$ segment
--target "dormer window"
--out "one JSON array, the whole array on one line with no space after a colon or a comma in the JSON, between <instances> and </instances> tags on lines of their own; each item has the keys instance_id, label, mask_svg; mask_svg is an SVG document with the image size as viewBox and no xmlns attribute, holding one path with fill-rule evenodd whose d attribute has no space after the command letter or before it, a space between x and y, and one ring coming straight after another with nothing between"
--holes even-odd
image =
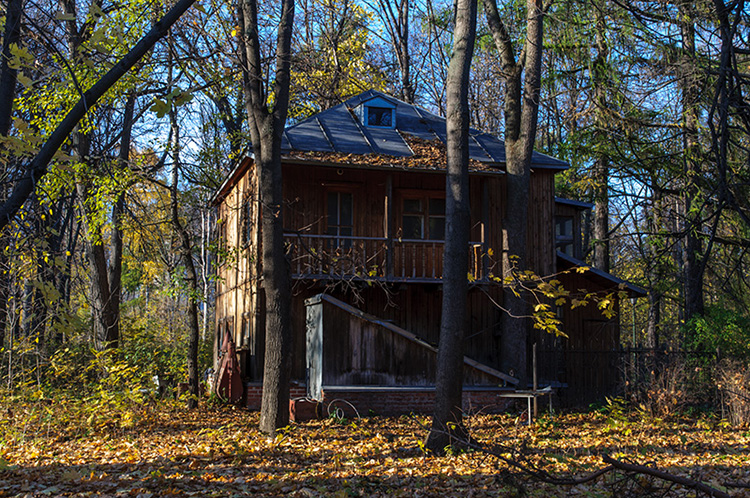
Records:
<instances>
[{"instance_id":1,"label":"dormer window","mask_svg":"<svg viewBox=\"0 0 750 498\"><path fill-rule=\"evenodd\" d=\"M375 97L358 105L353 111L361 124L366 127L379 128L388 128L392 129L396 127L396 105L389 100L382 97Z\"/></svg>"},{"instance_id":2,"label":"dormer window","mask_svg":"<svg viewBox=\"0 0 750 498\"><path fill-rule=\"evenodd\" d=\"M367 125L379 127L392 128L394 124L394 109L383 107L367 106L366 108L367 116Z\"/></svg>"}]
</instances>

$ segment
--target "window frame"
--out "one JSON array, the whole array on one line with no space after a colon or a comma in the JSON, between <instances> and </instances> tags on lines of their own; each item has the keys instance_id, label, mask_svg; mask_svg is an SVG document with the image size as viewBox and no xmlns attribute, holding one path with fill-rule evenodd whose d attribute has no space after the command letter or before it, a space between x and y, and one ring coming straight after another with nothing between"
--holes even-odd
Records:
<instances>
[{"instance_id":1,"label":"window frame","mask_svg":"<svg viewBox=\"0 0 750 498\"><path fill-rule=\"evenodd\" d=\"M369 105L365 104L364 123L367 127L390 129L395 128L395 108L383 106L373 105ZM370 122L371 109L376 109L379 111L390 111L390 125L374 124Z\"/></svg>"},{"instance_id":2,"label":"window frame","mask_svg":"<svg viewBox=\"0 0 750 498\"><path fill-rule=\"evenodd\" d=\"M437 242L445 242L445 225L446 221L445 206L446 199L444 191L430 190L418 191L416 190L400 191L398 207L399 211L397 214L398 231L401 235L401 238L407 240L417 240ZM419 217L421 221L421 237L417 238L404 236L404 216L410 216ZM443 234L443 238L433 238L430 229L430 220L437 219L442 220ZM407 212L405 208L405 202L409 200L420 200L421 207L419 212ZM444 205L442 214L434 214L430 212L430 201L437 200L443 201Z\"/></svg>"},{"instance_id":3,"label":"window frame","mask_svg":"<svg viewBox=\"0 0 750 498\"><path fill-rule=\"evenodd\" d=\"M556 215L554 219L555 241L555 248L565 254L572 257L576 257L575 217L567 215ZM570 224L570 233L561 233L563 232L559 229L569 222ZM569 247L570 249L570 253L565 249Z\"/></svg>"},{"instance_id":4,"label":"window frame","mask_svg":"<svg viewBox=\"0 0 750 498\"><path fill-rule=\"evenodd\" d=\"M325 222L325 234L332 237L332 249L342 248L347 249L352 246L352 238L355 234L355 197L353 191L348 189L328 189L325 194L326 209ZM341 213L342 195L348 195L350 203L351 221L351 225L345 225L341 224ZM332 195L337 195L337 224L331 224L330 201ZM349 228L350 234L341 233L342 229ZM336 230L335 234L330 233L332 228ZM348 237L343 240L339 237Z\"/></svg>"}]
</instances>

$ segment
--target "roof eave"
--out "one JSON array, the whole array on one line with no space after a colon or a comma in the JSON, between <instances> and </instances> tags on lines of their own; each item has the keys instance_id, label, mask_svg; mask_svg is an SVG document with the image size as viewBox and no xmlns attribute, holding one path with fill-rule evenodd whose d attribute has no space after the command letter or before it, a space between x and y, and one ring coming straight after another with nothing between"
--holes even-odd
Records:
<instances>
[{"instance_id":1,"label":"roof eave","mask_svg":"<svg viewBox=\"0 0 750 498\"><path fill-rule=\"evenodd\" d=\"M631 298L644 297L648 295L648 292L644 289L636 285L612 275L609 273L593 267L578 259L557 250L557 258L561 259L574 267L579 267L586 268L586 272L611 282L615 286L624 285L626 290Z\"/></svg>"},{"instance_id":2,"label":"roof eave","mask_svg":"<svg viewBox=\"0 0 750 498\"><path fill-rule=\"evenodd\" d=\"M290 156L283 156L281 161L288 164L305 165L311 165L327 167L334 167L348 169L359 169L385 171L422 172L425 173L440 173L445 174L445 168L429 168L416 166L410 167L393 164L373 165L319 160L315 159L308 159ZM481 163L491 167L498 168L497 170L470 170L469 174L478 176L485 175L489 176L502 175L506 175L505 171L499 168L504 167L504 163Z\"/></svg>"},{"instance_id":3,"label":"roof eave","mask_svg":"<svg viewBox=\"0 0 750 498\"><path fill-rule=\"evenodd\" d=\"M245 173L254 160L253 153L243 159L227 176L211 198L209 199L208 204L209 207L215 207L226 197L231 189Z\"/></svg>"}]
</instances>

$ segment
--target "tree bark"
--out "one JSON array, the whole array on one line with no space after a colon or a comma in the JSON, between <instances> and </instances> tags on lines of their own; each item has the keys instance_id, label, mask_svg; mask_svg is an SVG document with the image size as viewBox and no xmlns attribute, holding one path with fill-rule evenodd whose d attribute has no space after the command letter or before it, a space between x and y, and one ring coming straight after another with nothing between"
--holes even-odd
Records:
<instances>
[{"instance_id":1,"label":"tree bark","mask_svg":"<svg viewBox=\"0 0 750 498\"><path fill-rule=\"evenodd\" d=\"M468 281L468 251L470 215L468 168L469 164L469 121L468 91L470 70L476 34L477 0L459 0L456 5L454 40L446 87L447 97L447 132L446 225L443 272L442 315L437 363L435 403L432 426L425 446L435 452L442 452L445 447L456 443L456 439L467 440L462 420L463 346L466 324Z\"/></svg>"},{"instance_id":2,"label":"tree bark","mask_svg":"<svg viewBox=\"0 0 750 498\"><path fill-rule=\"evenodd\" d=\"M607 123L609 64L609 48L606 37L604 15L600 7L595 7L596 17L596 56L593 62L591 70L592 88L594 96L595 130L595 155L592 175L593 179L594 218L593 229L593 266L607 273L610 269L609 198L609 173L610 159L606 150L610 139L607 129Z\"/></svg>"},{"instance_id":3,"label":"tree bark","mask_svg":"<svg viewBox=\"0 0 750 498\"><path fill-rule=\"evenodd\" d=\"M698 190L697 182L700 174L700 166L698 134L698 107L700 96L696 63L695 29L693 18L693 6L691 1L684 0L679 5L683 60L679 86L682 94L682 117L684 132L683 140L684 162L684 185L681 202L682 206L684 237L682 259L684 303L684 318L686 323L704 313L703 284L703 276L700 261L701 242L698 235L701 231L701 209L697 206Z\"/></svg>"},{"instance_id":4,"label":"tree bark","mask_svg":"<svg viewBox=\"0 0 750 498\"><path fill-rule=\"evenodd\" d=\"M17 79L17 70L9 65L9 61L13 58L10 49L11 45L18 45L21 38L21 20L23 12L23 0L8 0L6 13L5 28L3 38L2 57L0 61L0 136L7 136L10 128L14 98L15 98Z\"/></svg>"},{"instance_id":5,"label":"tree bark","mask_svg":"<svg viewBox=\"0 0 750 498\"><path fill-rule=\"evenodd\" d=\"M268 109L268 93L264 87L260 44L258 29L258 12L256 0L242 0L238 14L243 30L243 52L245 92L255 162L259 176L261 213L262 273L266 305L266 333L260 430L270 436L289 423L289 383L291 359L291 295L289 270L285 255L283 239L283 207L281 149L281 141L288 110L291 61L291 42L294 13L294 0L281 1L281 19L277 33L275 74L273 94L275 98L272 111Z\"/></svg>"},{"instance_id":6,"label":"tree bark","mask_svg":"<svg viewBox=\"0 0 750 498\"><path fill-rule=\"evenodd\" d=\"M10 49L12 44L18 45L21 38L21 20L23 12L23 0L9 0L6 9L5 27L3 37L2 56L0 60L0 136L6 137L9 132L12 119L13 102L15 98L17 81L17 70L9 65L12 56ZM0 303L0 350L5 346L5 333L7 326L9 289L11 284L6 250L0 256ZM7 234L0 234L0 245L5 248L9 243ZM2 188L2 199L6 198L6 187Z\"/></svg>"},{"instance_id":7,"label":"tree bark","mask_svg":"<svg viewBox=\"0 0 750 498\"><path fill-rule=\"evenodd\" d=\"M125 191L119 193L112 208L112 223L110 245L110 260L108 276L108 282L110 290L110 299L112 303L112 310L116 315L114 319L116 330L112 331L112 336L116 336L118 343L120 338L120 315L122 268L123 246L123 229L122 225L125 208ZM123 117L122 133L120 143L119 159L121 168L128 168L135 102L135 94L129 94L125 106Z\"/></svg>"},{"instance_id":8,"label":"tree bark","mask_svg":"<svg viewBox=\"0 0 750 498\"><path fill-rule=\"evenodd\" d=\"M504 245L503 250L503 273L506 280L512 280L505 286L504 299L505 312L502 319L501 360L502 368L519 379L519 385L525 386L527 377L527 339L530 326L529 307L522 290L516 290L513 280L514 270L525 270L527 263L527 232L529 201L530 170L537 126L541 80L541 66L544 10L541 0L526 0L527 32L526 41L518 61L516 61L512 39L500 18L495 0L484 0L485 12L492 37L501 59L502 73L505 89L505 122L506 182L507 190L505 216L503 222Z\"/></svg>"},{"instance_id":9,"label":"tree bark","mask_svg":"<svg viewBox=\"0 0 750 498\"><path fill-rule=\"evenodd\" d=\"M187 400L187 408L192 409L198 408L199 391L198 351L200 332L198 317L198 301L199 297L198 280L193 258L192 238L186 225L180 220L179 199L180 139L180 132L176 117L176 111L173 106L170 112L170 119L172 130L172 156L173 162L171 175L170 198L170 209L171 221L177 241L177 251L185 270L184 276L187 289L187 319L189 329L187 365L189 396Z\"/></svg>"},{"instance_id":10,"label":"tree bark","mask_svg":"<svg viewBox=\"0 0 750 498\"><path fill-rule=\"evenodd\" d=\"M411 59L409 49L409 20L410 0L399 0L395 2L387 0L378 0L381 15L384 20L385 27L391 39L391 44L396 54L400 72L400 98L409 103L414 103L416 90L411 73Z\"/></svg>"}]
</instances>

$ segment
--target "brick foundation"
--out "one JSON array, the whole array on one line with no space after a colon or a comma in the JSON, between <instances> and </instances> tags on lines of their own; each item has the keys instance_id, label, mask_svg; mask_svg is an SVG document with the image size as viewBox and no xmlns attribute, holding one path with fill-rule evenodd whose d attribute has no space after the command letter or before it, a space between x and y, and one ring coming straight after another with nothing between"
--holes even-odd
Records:
<instances>
[{"instance_id":1,"label":"brick foundation","mask_svg":"<svg viewBox=\"0 0 750 498\"><path fill-rule=\"evenodd\" d=\"M323 402L307 400L305 386L301 384L292 384L290 396L290 421L299 422L317 417L326 417L334 413L348 417L376 415L395 416L413 413L428 414L432 412L434 403L435 389L430 387L331 386L323 389ZM508 389L491 387L466 387L463 391L463 410L467 413L499 413L505 411L513 404L514 400L505 398L499 398L498 394ZM246 389L246 408L259 411L261 403L262 384L247 384Z\"/></svg>"},{"instance_id":2,"label":"brick foundation","mask_svg":"<svg viewBox=\"0 0 750 498\"><path fill-rule=\"evenodd\" d=\"M254 411L260 410L261 406L262 390L262 383L249 383L245 385L245 396L244 403L247 408ZM305 384L293 383L290 387L290 399L293 400L306 398L306 388Z\"/></svg>"}]
</instances>

